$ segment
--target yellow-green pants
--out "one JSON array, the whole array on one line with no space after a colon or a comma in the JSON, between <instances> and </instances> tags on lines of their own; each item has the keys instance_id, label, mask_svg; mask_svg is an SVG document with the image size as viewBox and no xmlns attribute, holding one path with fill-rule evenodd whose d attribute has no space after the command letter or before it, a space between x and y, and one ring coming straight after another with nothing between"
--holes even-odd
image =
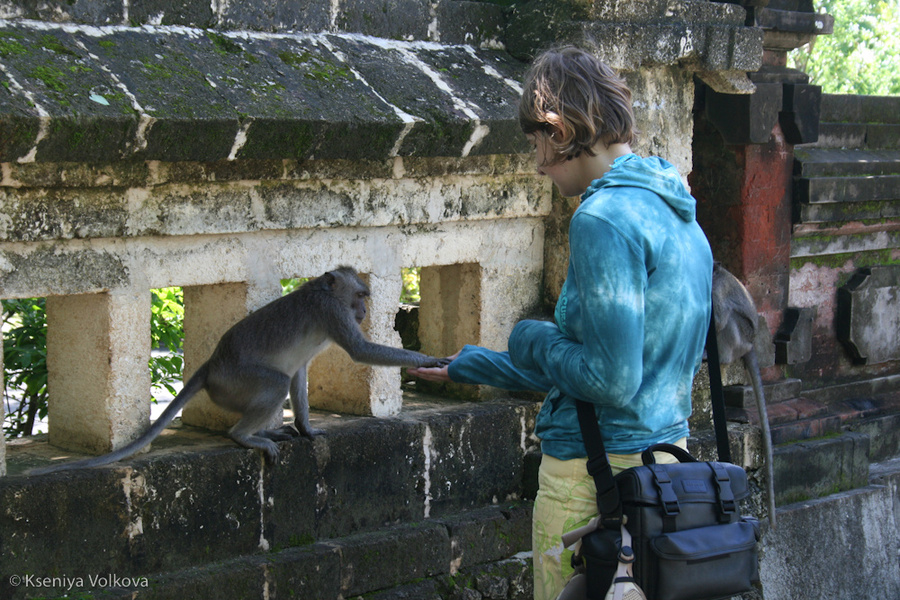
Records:
<instances>
[{"instance_id":1,"label":"yellow-green pants","mask_svg":"<svg viewBox=\"0 0 900 600\"><path fill-rule=\"evenodd\" d=\"M539 471L539 488L534 505L532 537L534 576L534 600L554 600L572 574L571 559L572 552L562 546L561 534L587 524L597 514L596 489L593 479L587 472L587 458L562 461L544 454ZM640 454L626 455L609 454L608 458L614 474L642 464ZM663 464L677 462L676 458L667 453L655 453L656 461ZM686 450L686 437L675 443Z\"/></svg>"}]
</instances>

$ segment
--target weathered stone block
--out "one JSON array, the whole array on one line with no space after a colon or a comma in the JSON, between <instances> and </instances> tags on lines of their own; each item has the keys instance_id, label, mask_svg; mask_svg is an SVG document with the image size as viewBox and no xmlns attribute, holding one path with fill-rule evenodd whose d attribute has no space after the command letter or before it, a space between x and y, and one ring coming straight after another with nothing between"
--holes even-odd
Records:
<instances>
[{"instance_id":1,"label":"weathered stone block","mask_svg":"<svg viewBox=\"0 0 900 600\"><path fill-rule=\"evenodd\" d=\"M262 459L258 452L247 452L222 439L223 447L203 453L202 459L190 452L171 453L163 458L137 460L134 469L122 468L116 469L123 477L120 483L125 523L123 533L127 536L128 550L120 559L122 566L118 572L152 573L191 566L270 549L263 526L272 523L264 518L265 506L269 499L258 490L264 489Z\"/></svg>"},{"instance_id":2,"label":"weathered stone block","mask_svg":"<svg viewBox=\"0 0 900 600\"><path fill-rule=\"evenodd\" d=\"M799 308L789 307L785 312L785 316L778 333L775 337L775 343L776 363L781 364L799 364L807 362L812 354L812 345L813 327L816 317L817 307L807 307Z\"/></svg>"},{"instance_id":3,"label":"weathered stone block","mask_svg":"<svg viewBox=\"0 0 900 600\"><path fill-rule=\"evenodd\" d=\"M334 544L340 548L342 559L342 592L346 598L373 590L383 589L399 581L407 581L442 574L449 573L451 557L449 536L445 527L434 523L426 523L415 526L401 527L345 538Z\"/></svg>"},{"instance_id":4,"label":"weathered stone block","mask_svg":"<svg viewBox=\"0 0 900 600\"><path fill-rule=\"evenodd\" d=\"M766 404L770 405L798 397L801 391L802 381L795 379L785 379L777 382L764 384L764 393ZM738 407L748 409L754 416L757 412L756 403L751 385L727 385L724 390L724 394L726 406Z\"/></svg>"},{"instance_id":5,"label":"weathered stone block","mask_svg":"<svg viewBox=\"0 0 900 600\"><path fill-rule=\"evenodd\" d=\"M859 270L844 287L839 288L836 321L838 339L846 345L857 362L863 364L875 364L900 359L900 338L897 334L900 329L900 266L882 266Z\"/></svg>"},{"instance_id":6,"label":"weathered stone block","mask_svg":"<svg viewBox=\"0 0 900 600\"><path fill-rule=\"evenodd\" d=\"M900 99L896 96L874 96L862 95L856 97L861 104L862 116L862 121L869 123L875 123L900 124Z\"/></svg>"},{"instance_id":7,"label":"weathered stone block","mask_svg":"<svg viewBox=\"0 0 900 600\"><path fill-rule=\"evenodd\" d=\"M265 559L264 571L269 574L274 586L274 590L268 590L265 597L328 598L335 597L341 588L342 560L339 548L331 544L322 543L302 548L293 548L277 553L270 558Z\"/></svg>"},{"instance_id":8,"label":"weathered stone block","mask_svg":"<svg viewBox=\"0 0 900 600\"><path fill-rule=\"evenodd\" d=\"M820 116L821 86L798 84L785 84L784 89L783 109L779 116L779 122L784 133L786 141L791 144L800 144L816 142L818 140Z\"/></svg>"},{"instance_id":9,"label":"weathered stone block","mask_svg":"<svg viewBox=\"0 0 900 600\"><path fill-rule=\"evenodd\" d=\"M776 448L774 465L775 471L775 488L779 505L815 498L863 486L868 483L869 453L869 438L865 435L853 433L846 433L836 438L802 442Z\"/></svg>"},{"instance_id":10,"label":"weathered stone block","mask_svg":"<svg viewBox=\"0 0 900 600\"><path fill-rule=\"evenodd\" d=\"M531 548L531 505L521 505L509 510L499 507L491 507L460 514L437 520L448 528L451 547L451 575L470 566L501 560Z\"/></svg>"},{"instance_id":11,"label":"weathered stone block","mask_svg":"<svg viewBox=\"0 0 900 600\"><path fill-rule=\"evenodd\" d=\"M128 99L122 93L114 93L115 81L98 66L73 36L60 29L39 29L11 24L0 35L6 43L3 61L8 74L17 84L11 91L19 96L25 90L32 105L26 112L39 118L39 128L33 141L42 158L48 160L67 160L76 156L89 162L112 160L121 156L137 129L137 117ZM24 159L34 161L34 150Z\"/></svg>"},{"instance_id":12,"label":"weathered stone block","mask_svg":"<svg viewBox=\"0 0 900 600\"><path fill-rule=\"evenodd\" d=\"M11 574L38 573L41 565L59 565L51 573L64 573L73 577L102 572L96 569L97 562L104 561L112 572L135 556L129 550L135 536L124 533L136 515L130 514L124 503L121 483L122 473L109 470L62 473L36 481L19 478L4 478L0 495L4 509L0 513L3 548L2 568ZM12 586L8 576L0 579L0 595L5 598L23 597L26 588ZM62 587L41 590L47 595L65 593ZM65 540L78 540L78 544L69 544Z\"/></svg>"},{"instance_id":13,"label":"weathered stone block","mask_svg":"<svg viewBox=\"0 0 900 600\"><path fill-rule=\"evenodd\" d=\"M528 432L532 430L535 415L530 409L510 407L502 412L489 405L474 404L467 411L439 414L430 419L425 434L423 450L429 466L427 485L423 488L426 516L436 516L453 512L458 506L473 507L518 499L523 481L523 455L528 448L535 445L535 440L528 438ZM499 447L495 444L497 439L520 440L521 446ZM490 455L492 460L486 461L476 458ZM479 422L478 430L472 425Z\"/></svg>"},{"instance_id":14,"label":"weathered stone block","mask_svg":"<svg viewBox=\"0 0 900 600\"><path fill-rule=\"evenodd\" d=\"M872 417L850 425L849 430L869 436L870 442L870 459L873 463L895 459L900 453L900 414L895 413Z\"/></svg>"},{"instance_id":15,"label":"weathered stone block","mask_svg":"<svg viewBox=\"0 0 900 600\"><path fill-rule=\"evenodd\" d=\"M895 466L893 474L879 485L873 485L820 499L807 501L779 510L777 529L766 531L762 539L760 576L766 598L789 598L793 600L819 600L823 598L847 598L861 595L872 599L897 597L900 592L900 582L897 577L897 556L900 546L897 534L897 513L896 494L898 479ZM848 564L848 552L867 554L866 560ZM815 585L810 584L811 573L815 573Z\"/></svg>"},{"instance_id":16,"label":"weathered stone block","mask_svg":"<svg viewBox=\"0 0 900 600\"><path fill-rule=\"evenodd\" d=\"M457 575L444 580L446 591L442 597L458 598L466 600L480 598L518 600L529 600L534 597L533 572L531 556L515 556L506 561L474 566L464 569Z\"/></svg>"},{"instance_id":17,"label":"weathered stone block","mask_svg":"<svg viewBox=\"0 0 900 600\"><path fill-rule=\"evenodd\" d=\"M900 149L900 125L896 124L869 124L866 129L866 145L871 148L875 148Z\"/></svg>"},{"instance_id":18,"label":"weathered stone block","mask_svg":"<svg viewBox=\"0 0 900 600\"><path fill-rule=\"evenodd\" d=\"M420 290L422 299L419 310L419 337L425 350L439 356L450 356L467 343L477 343L481 338L481 290L483 279L481 266L476 264L457 264L444 266L423 267L420 272ZM471 386L451 384L441 387L460 397L475 398L478 390Z\"/></svg>"},{"instance_id":19,"label":"weathered stone block","mask_svg":"<svg viewBox=\"0 0 900 600\"><path fill-rule=\"evenodd\" d=\"M14 15L21 18L38 20L50 22L59 21L69 21L101 25L108 24L120 24L125 21L124 8L121 4L114 0L51 0L37 4L19 0L12 0L9 4Z\"/></svg>"},{"instance_id":20,"label":"weathered stone block","mask_svg":"<svg viewBox=\"0 0 900 600\"><path fill-rule=\"evenodd\" d=\"M0 151L0 161L110 161L133 156L144 160L209 161L244 159L326 159L381 160L398 155L461 156L525 151L527 147L515 124L522 66L503 53L460 46L429 46L342 34L268 35L183 28L174 31L163 27L39 27L13 22L3 27L5 69L16 83L0 93L0 131L6 133ZM403 0L430 13L420 27L432 27L431 3ZM383 7L362 3L382 14ZM347 5L337 17L350 15ZM397 26L396 13L386 19Z\"/></svg>"},{"instance_id":21,"label":"weathered stone block","mask_svg":"<svg viewBox=\"0 0 900 600\"><path fill-rule=\"evenodd\" d=\"M720 94L706 87L705 106L707 118L715 125L727 144L758 144L768 142L782 107L782 86L778 84L757 84L755 93L748 95L732 95Z\"/></svg>"},{"instance_id":22,"label":"weathered stone block","mask_svg":"<svg viewBox=\"0 0 900 600\"><path fill-rule=\"evenodd\" d=\"M327 462L329 451L327 440L320 439L314 440L299 439L293 442L281 445L278 465L271 469L265 469L260 498L262 505L261 521L264 525L265 546L271 549L305 546L317 539L317 517L322 508L319 498L320 492L317 487L322 481L319 474L319 461Z\"/></svg>"},{"instance_id":23,"label":"weathered stone block","mask_svg":"<svg viewBox=\"0 0 900 600\"><path fill-rule=\"evenodd\" d=\"M426 464L423 450L427 429L423 424L404 420L363 420L355 423L352 428L332 428L315 448L322 487L318 491L316 501L319 539L344 535L348 532L375 529L386 523L421 520L425 515L425 498L429 469ZM361 472L366 474L365 481L360 478Z\"/></svg>"}]
</instances>

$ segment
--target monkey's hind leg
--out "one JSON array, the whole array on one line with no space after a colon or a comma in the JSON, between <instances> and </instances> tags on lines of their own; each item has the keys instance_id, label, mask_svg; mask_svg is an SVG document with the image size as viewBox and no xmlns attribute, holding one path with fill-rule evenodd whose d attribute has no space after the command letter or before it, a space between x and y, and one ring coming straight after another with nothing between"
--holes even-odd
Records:
<instances>
[{"instance_id":1,"label":"monkey's hind leg","mask_svg":"<svg viewBox=\"0 0 900 600\"><path fill-rule=\"evenodd\" d=\"M274 411L270 406L260 406L258 410L251 409L244 413L243 417L229 430L229 437L242 446L248 448L261 450L265 455L267 463L274 464L278 461L279 448L276 442L290 437L280 438L276 440L269 436L269 432L262 428L270 423L276 412L280 408L280 404L276 404Z\"/></svg>"},{"instance_id":2,"label":"monkey's hind leg","mask_svg":"<svg viewBox=\"0 0 900 600\"><path fill-rule=\"evenodd\" d=\"M288 435L270 437L265 429L280 411L287 396L290 379L284 374L271 369L250 367L235 371L230 379L230 387L213 383L208 388L211 398L219 406L242 413L242 417L229 431L229 437L243 447L262 450L269 465L278 461L279 449L276 440L290 439Z\"/></svg>"}]
</instances>

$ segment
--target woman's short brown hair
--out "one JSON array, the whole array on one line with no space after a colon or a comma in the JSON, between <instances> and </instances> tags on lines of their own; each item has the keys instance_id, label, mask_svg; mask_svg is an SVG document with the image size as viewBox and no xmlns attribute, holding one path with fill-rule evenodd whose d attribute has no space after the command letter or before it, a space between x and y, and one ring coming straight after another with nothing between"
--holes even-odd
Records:
<instances>
[{"instance_id":1,"label":"woman's short brown hair","mask_svg":"<svg viewBox=\"0 0 900 600\"><path fill-rule=\"evenodd\" d=\"M607 146L616 143L634 143L636 135L630 88L612 69L589 53L572 45L544 52L536 58L525 77L524 90L519 106L519 122L524 134L545 133L557 155L555 162L578 156L582 151L594 156L592 148L601 141Z\"/></svg>"}]
</instances>

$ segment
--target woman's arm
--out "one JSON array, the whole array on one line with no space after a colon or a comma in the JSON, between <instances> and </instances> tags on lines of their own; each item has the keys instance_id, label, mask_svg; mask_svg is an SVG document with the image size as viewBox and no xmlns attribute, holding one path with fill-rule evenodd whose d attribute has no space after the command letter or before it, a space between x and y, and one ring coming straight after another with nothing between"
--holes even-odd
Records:
<instances>
[{"instance_id":1,"label":"woman's arm","mask_svg":"<svg viewBox=\"0 0 900 600\"><path fill-rule=\"evenodd\" d=\"M507 352L498 352L471 345L467 345L459 352L452 356L452 361L444 368L413 368L406 370L409 374L431 381L490 385L496 387L512 391L535 391L548 392L552 386L552 381L541 373L526 369L521 369L514 366Z\"/></svg>"},{"instance_id":2,"label":"woman's arm","mask_svg":"<svg viewBox=\"0 0 900 600\"><path fill-rule=\"evenodd\" d=\"M635 247L611 224L593 215L581 213L574 216L570 226L570 260L580 301L582 342L566 337L554 323L524 320L515 326L509 342L512 364L517 368L545 373L563 393L585 400L610 405L622 405L630 400L641 386L643 365L644 292L647 277L641 250Z\"/></svg>"}]
</instances>

